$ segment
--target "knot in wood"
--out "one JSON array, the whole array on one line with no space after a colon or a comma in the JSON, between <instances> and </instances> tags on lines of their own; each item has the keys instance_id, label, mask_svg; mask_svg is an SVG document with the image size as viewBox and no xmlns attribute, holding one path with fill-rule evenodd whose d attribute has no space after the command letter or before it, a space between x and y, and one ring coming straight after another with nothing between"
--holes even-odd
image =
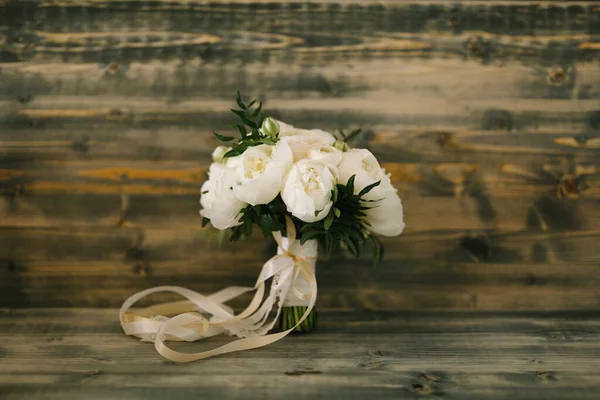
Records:
<instances>
[{"instance_id":1,"label":"knot in wood","mask_svg":"<svg viewBox=\"0 0 600 400\"><path fill-rule=\"evenodd\" d=\"M579 198L585 190L589 189L589 185L585 182L585 178L582 176L576 176L569 174L562 177L558 183L557 192L557 198Z\"/></svg>"},{"instance_id":2,"label":"knot in wood","mask_svg":"<svg viewBox=\"0 0 600 400\"><path fill-rule=\"evenodd\" d=\"M548 80L551 84L558 85L562 84L567 80L567 76L562 66L556 65L558 66L554 66L548 70Z\"/></svg>"}]
</instances>

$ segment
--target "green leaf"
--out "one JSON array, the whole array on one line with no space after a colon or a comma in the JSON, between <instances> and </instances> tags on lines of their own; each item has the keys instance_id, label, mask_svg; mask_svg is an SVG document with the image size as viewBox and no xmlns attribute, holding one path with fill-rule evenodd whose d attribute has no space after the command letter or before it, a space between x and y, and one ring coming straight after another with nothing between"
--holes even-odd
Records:
<instances>
[{"instance_id":1,"label":"green leaf","mask_svg":"<svg viewBox=\"0 0 600 400\"><path fill-rule=\"evenodd\" d=\"M333 251L334 247L334 243L332 238L331 235L327 234L324 236L325 248L328 254L331 254Z\"/></svg>"},{"instance_id":2,"label":"green leaf","mask_svg":"<svg viewBox=\"0 0 600 400\"><path fill-rule=\"evenodd\" d=\"M311 232L303 233L301 236L301 244L303 244L307 241L314 238L322 233L319 231L309 231Z\"/></svg>"},{"instance_id":3,"label":"green leaf","mask_svg":"<svg viewBox=\"0 0 600 400\"><path fill-rule=\"evenodd\" d=\"M241 154L245 151L247 147L245 146L241 146L234 148L224 154L223 158L233 157L237 156Z\"/></svg>"},{"instance_id":4,"label":"green leaf","mask_svg":"<svg viewBox=\"0 0 600 400\"><path fill-rule=\"evenodd\" d=\"M248 117L244 115L245 116L241 117L242 121L252 128L254 129L258 129L259 127L253 120Z\"/></svg>"},{"instance_id":5,"label":"green leaf","mask_svg":"<svg viewBox=\"0 0 600 400\"><path fill-rule=\"evenodd\" d=\"M246 112L242 110L230 109L230 111L237 115L239 117L245 116Z\"/></svg>"},{"instance_id":6,"label":"green leaf","mask_svg":"<svg viewBox=\"0 0 600 400\"><path fill-rule=\"evenodd\" d=\"M243 223L244 229L244 233L246 237L250 237L252 232L252 223L251 219L247 218L245 219L244 220L244 225Z\"/></svg>"},{"instance_id":7,"label":"green leaf","mask_svg":"<svg viewBox=\"0 0 600 400\"><path fill-rule=\"evenodd\" d=\"M257 115L261 112L263 104L262 103L261 101L258 106L255 110L252 115L254 117L259 116Z\"/></svg>"},{"instance_id":8,"label":"green leaf","mask_svg":"<svg viewBox=\"0 0 600 400\"><path fill-rule=\"evenodd\" d=\"M246 109L247 109L246 105L242 103L239 99L237 99L237 103L239 107L245 110Z\"/></svg>"},{"instance_id":9,"label":"green leaf","mask_svg":"<svg viewBox=\"0 0 600 400\"><path fill-rule=\"evenodd\" d=\"M333 207L333 211L336 217L339 218L340 218L341 212L337 207Z\"/></svg>"},{"instance_id":10,"label":"green leaf","mask_svg":"<svg viewBox=\"0 0 600 400\"><path fill-rule=\"evenodd\" d=\"M257 143L261 144L274 145L278 142L278 139L276 139L271 137L268 137L264 138L257 140Z\"/></svg>"},{"instance_id":11,"label":"green leaf","mask_svg":"<svg viewBox=\"0 0 600 400\"><path fill-rule=\"evenodd\" d=\"M376 268L382 260L384 255L384 247L378 237L372 235L368 238L373 242L373 268Z\"/></svg>"},{"instance_id":12,"label":"green leaf","mask_svg":"<svg viewBox=\"0 0 600 400\"><path fill-rule=\"evenodd\" d=\"M259 226L270 233L274 231L278 231L282 229L282 225L277 221L273 219L272 215L266 214L262 214L264 215L261 215L258 221Z\"/></svg>"},{"instance_id":13,"label":"green leaf","mask_svg":"<svg viewBox=\"0 0 600 400\"><path fill-rule=\"evenodd\" d=\"M346 137L345 137L344 141L347 143L351 141L355 138L361 133L361 129L358 129L352 132Z\"/></svg>"},{"instance_id":14,"label":"green leaf","mask_svg":"<svg viewBox=\"0 0 600 400\"><path fill-rule=\"evenodd\" d=\"M368 193L374 188L380 185L381 181L377 181L372 184L369 185L364 188L359 192L358 196L361 197L366 194Z\"/></svg>"},{"instance_id":15,"label":"green leaf","mask_svg":"<svg viewBox=\"0 0 600 400\"><path fill-rule=\"evenodd\" d=\"M349 230L347 233L347 234L353 241L357 243L363 244L365 243L365 239L360 230Z\"/></svg>"},{"instance_id":16,"label":"green leaf","mask_svg":"<svg viewBox=\"0 0 600 400\"><path fill-rule=\"evenodd\" d=\"M247 116L245 111L235 110L236 109L231 109L231 111L239 117L244 123L252 128L258 129L257 125L252 119Z\"/></svg>"},{"instance_id":17,"label":"green leaf","mask_svg":"<svg viewBox=\"0 0 600 400\"><path fill-rule=\"evenodd\" d=\"M257 99L253 100L248 104L248 108L250 108L255 104L257 100L255 100Z\"/></svg>"},{"instance_id":18,"label":"green leaf","mask_svg":"<svg viewBox=\"0 0 600 400\"><path fill-rule=\"evenodd\" d=\"M348 248L351 253L355 256L358 257L360 256L360 252L357 248L353 242L350 238L347 238L347 240L344 240L344 242Z\"/></svg>"},{"instance_id":19,"label":"green leaf","mask_svg":"<svg viewBox=\"0 0 600 400\"><path fill-rule=\"evenodd\" d=\"M231 234L230 241L233 242L234 242L240 238L243 232L242 225L238 226L237 226L231 229Z\"/></svg>"},{"instance_id":20,"label":"green leaf","mask_svg":"<svg viewBox=\"0 0 600 400\"><path fill-rule=\"evenodd\" d=\"M210 221L211 220L205 217L203 217L202 222L202 227L205 227Z\"/></svg>"},{"instance_id":21,"label":"green leaf","mask_svg":"<svg viewBox=\"0 0 600 400\"><path fill-rule=\"evenodd\" d=\"M243 109L247 109L247 108L242 101L241 96L241 94L239 90L238 90L236 94L236 101L239 107Z\"/></svg>"},{"instance_id":22,"label":"green leaf","mask_svg":"<svg viewBox=\"0 0 600 400\"><path fill-rule=\"evenodd\" d=\"M220 141L227 142L234 140L234 137L226 136L225 136L213 131L213 133Z\"/></svg>"},{"instance_id":23,"label":"green leaf","mask_svg":"<svg viewBox=\"0 0 600 400\"><path fill-rule=\"evenodd\" d=\"M324 228L327 232L328 231L333 223L334 219L334 214L330 212L326 217L324 220Z\"/></svg>"},{"instance_id":24,"label":"green leaf","mask_svg":"<svg viewBox=\"0 0 600 400\"><path fill-rule=\"evenodd\" d=\"M335 204L338 198L338 193L339 191L338 186L340 185L335 185L332 191L332 202Z\"/></svg>"},{"instance_id":25,"label":"green leaf","mask_svg":"<svg viewBox=\"0 0 600 400\"><path fill-rule=\"evenodd\" d=\"M235 124L235 126L238 130L243 140L247 135L247 131L245 127L239 124Z\"/></svg>"},{"instance_id":26,"label":"green leaf","mask_svg":"<svg viewBox=\"0 0 600 400\"><path fill-rule=\"evenodd\" d=\"M345 189L347 194L353 194L354 192L354 184L356 175L352 175L349 179L346 185L346 187Z\"/></svg>"},{"instance_id":27,"label":"green leaf","mask_svg":"<svg viewBox=\"0 0 600 400\"><path fill-rule=\"evenodd\" d=\"M285 204L281 199L279 196L275 199L268 205L271 212L275 214L279 213L283 213L286 212L287 208ZM307 225L306 225L304 226L309 226Z\"/></svg>"},{"instance_id":28,"label":"green leaf","mask_svg":"<svg viewBox=\"0 0 600 400\"><path fill-rule=\"evenodd\" d=\"M264 121L267 117L264 113L260 113L257 118L259 119L256 121L258 126L262 127ZM274 137L278 137L277 138L279 137L279 133Z\"/></svg>"}]
</instances>

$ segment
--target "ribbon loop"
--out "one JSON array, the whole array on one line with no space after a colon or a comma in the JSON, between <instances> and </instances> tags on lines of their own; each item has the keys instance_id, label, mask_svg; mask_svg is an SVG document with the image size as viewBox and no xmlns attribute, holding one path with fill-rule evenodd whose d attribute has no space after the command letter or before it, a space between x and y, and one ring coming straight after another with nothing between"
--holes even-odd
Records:
<instances>
[{"instance_id":1,"label":"ribbon loop","mask_svg":"<svg viewBox=\"0 0 600 400\"><path fill-rule=\"evenodd\" d=\"M153 341L156 349L163 357L175 362L189 362L231 352L246 350L261 347L282 339L305 320L312 310L316 301L317 287L314 266L316 259L316 241L309 241L302 246L296 239L296 230L291 219L286 217L286 238L279 232L274 232L273 236L278 244L278 254L265 263L254 287L229 287L207 296L182 287L172 286L162 286L148 289L133 295L124 302L119 313L121 325L126 334L138 337L145 341ZM242 338L208 351L196 353L182 353L173 350L166 345L165 341L194 341L222 334L235 335ZM266 334L274 326L284 303L291 297L306 303L307 309L295 326L285 331L272 334ZM170 292L179 294L188 300L164 303L137 310L133 313L129 311L133 305L145 297L158 292ZM252 300L246 309L236 316L224 303L252 290L256 291ZM270 291L265 299L265 282L271 280ZM267 323L274 306L276 311L274 319ZM210 314L209 319L203 313ZM170 317L162 315L175 315Z\"/></svg>"}]
</instances>

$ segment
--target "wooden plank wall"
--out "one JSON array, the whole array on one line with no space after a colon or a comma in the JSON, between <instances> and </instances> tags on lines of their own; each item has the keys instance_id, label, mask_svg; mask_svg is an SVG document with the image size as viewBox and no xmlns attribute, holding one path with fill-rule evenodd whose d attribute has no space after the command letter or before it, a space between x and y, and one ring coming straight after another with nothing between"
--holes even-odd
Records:
<instances>
[{"instance_id":1,"label":"wooden plank wall","mask_svg":"<svg viewBox=\"0 0 600 400\"><path fill-rule=\"evenodd\" d=\"M78 0L6 0L0 3L0 306L117 306L134 291L161 284L183 285L207 293L232 284L252 285L262 263L274 252L273 242L257 237L256 242L218 246L216 235L200 227L198 195L215 144L211 131L227 129L235 90L262 98L271 114L302 127L341 128L361 127L367 132L360 145L369 147L391 172L405 204L407 228L403 236L386 240L387 260L374 272L366 257L358 261L340 254L318 264L319 306L411 309L434 308L493 310L587 309L600 307L600 68L600 2L434 1L326 1L306 2Z\"/></svg>"}]
</instances>

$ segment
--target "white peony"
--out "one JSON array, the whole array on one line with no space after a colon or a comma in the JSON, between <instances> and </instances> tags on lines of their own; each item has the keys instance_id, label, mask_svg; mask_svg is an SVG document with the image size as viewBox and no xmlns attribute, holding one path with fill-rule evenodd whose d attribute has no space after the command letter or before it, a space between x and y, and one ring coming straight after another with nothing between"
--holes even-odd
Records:
<instances>
[{"instance_id":1,"label":"white peony","mask_svg":"<svg viewBox=\"0 0 600 400\"><path fill-rule=\"evenodd\" d=\"M383 193L384 197L379 202L367 203L373 207L365 211L366 215L365 219L367 223L367 228L372 232L379 235L391 237L399 235L404 229L405 225L403 218L403 206L395 188L391 186Z\"/></svg>"},{"instance_id":2,"label":"white peony","mask_svg":"<svg viewBox=\"0 0 600 400\"><path fill-rule=\"evenodd\" d=\"M365 187L378 181L381 181L380 185L371 190L364 198L370 200L383 198L384 192L391 187L391 182L389 177L380 166L377 160L369 150L363 149L352 149L342 154L342 159L338 167L338 182L345 185L352 176L355 175L354 189L356 195Z\"/></svg>"},{"instance_id":3,"label":"white peony","mask_svg":"<svg viewBox=\"0 0 600 400\"><path fill-rule=\"evenodd\" d=\"M336 183L334 175L326 165L317 161L305 159L294 164L286 177L281 195L283 200L287 207L288 212L303 221L309 223L321 220L326 217L332 206L332 202L331 193Z\"/></svg>"},{"instance_id":4,"label":"white peony","mask_svg":"<svg viewBox=\"0 0 600 400\"><path fill-rule=\"evenodd\" d=\"M237 181L233 188L235 194L238 199L253 205L266 204L275 199L280 192L283 184L284 177L292 165L293 161L293 157L292 152L287 142L283 141L279 141L276 145L261 145L247 148L237 160L229 162L231 166L237 164Z\"/></svg>"},{"instance_id":5,"label":"white peony","mask_svg":"<svg viewBox=\"0 0 600 400\"><path fill-rule=\"evenodd\" d=\"M240 162L241 156L237 156L224 158L222 162L223 163L229 168L232 169L236 169L238 166Z\"/></svg>"},{"instance_id":6,"label":"white peony","mask_svg":"<svg viewBox=\"0 0 600 400\"><path fill-rule=\"evenodd\" d=\"M214 163L210 166L208 174L210 178L202 184L200 201L202 208L199 213L204 217L210 219L212 225L216 228L221 230L229 228L240 224L240 212L247 204L236 197L233 192L233 187L236 180L236 170L219 163Z\"/></svg>"},{"instance_id":7,"label":"white peony","mask_svg":"<svg viewBox=\"0 0 600 400\"><path fill-rule=\"evenodd\" d=\"M331 168L337 168L340 163L342 159L343 153L342 151L332 146L328 145L310 150L308 154L308 158L317 161L321 162Z\"/></svg>"},{"instance_id":8,"label":"white peony","mask_svg":"<svg viewBox=\"0 0 600 400\"><path fill-rule=\"evenodd\" d=\"M405 226L403 219L403 208L396 190L391 183L389 176L380 166L373 154L365 149L353 149L343 153L341 162L338 167L338 181L343 184L347 183L351 176L355 175L354 193L358 194L362 189L380 180L382 182L362 198L375 201L366 205L374 207L364 212L368 215L364 218L369 230L376 234L384 236L395 236L400 234Z\"/></svg>"},{"instance_id":9,"label":"white peony","mask_svg":"<svg viewBox=\"0 0 600 400\"><path fill-rule=\"evenodd\" d=\"M327 132L317 129L312 129L310 130L297 128L291 125L278 121L279 127L279 136L282 141L286 141L289 145L294 155L294 160L297 161L307 158L309 152L313 149L317 149L325 146L329 146L334 144L336 140L334 136Z\"/></svg>"}]
</instances>

